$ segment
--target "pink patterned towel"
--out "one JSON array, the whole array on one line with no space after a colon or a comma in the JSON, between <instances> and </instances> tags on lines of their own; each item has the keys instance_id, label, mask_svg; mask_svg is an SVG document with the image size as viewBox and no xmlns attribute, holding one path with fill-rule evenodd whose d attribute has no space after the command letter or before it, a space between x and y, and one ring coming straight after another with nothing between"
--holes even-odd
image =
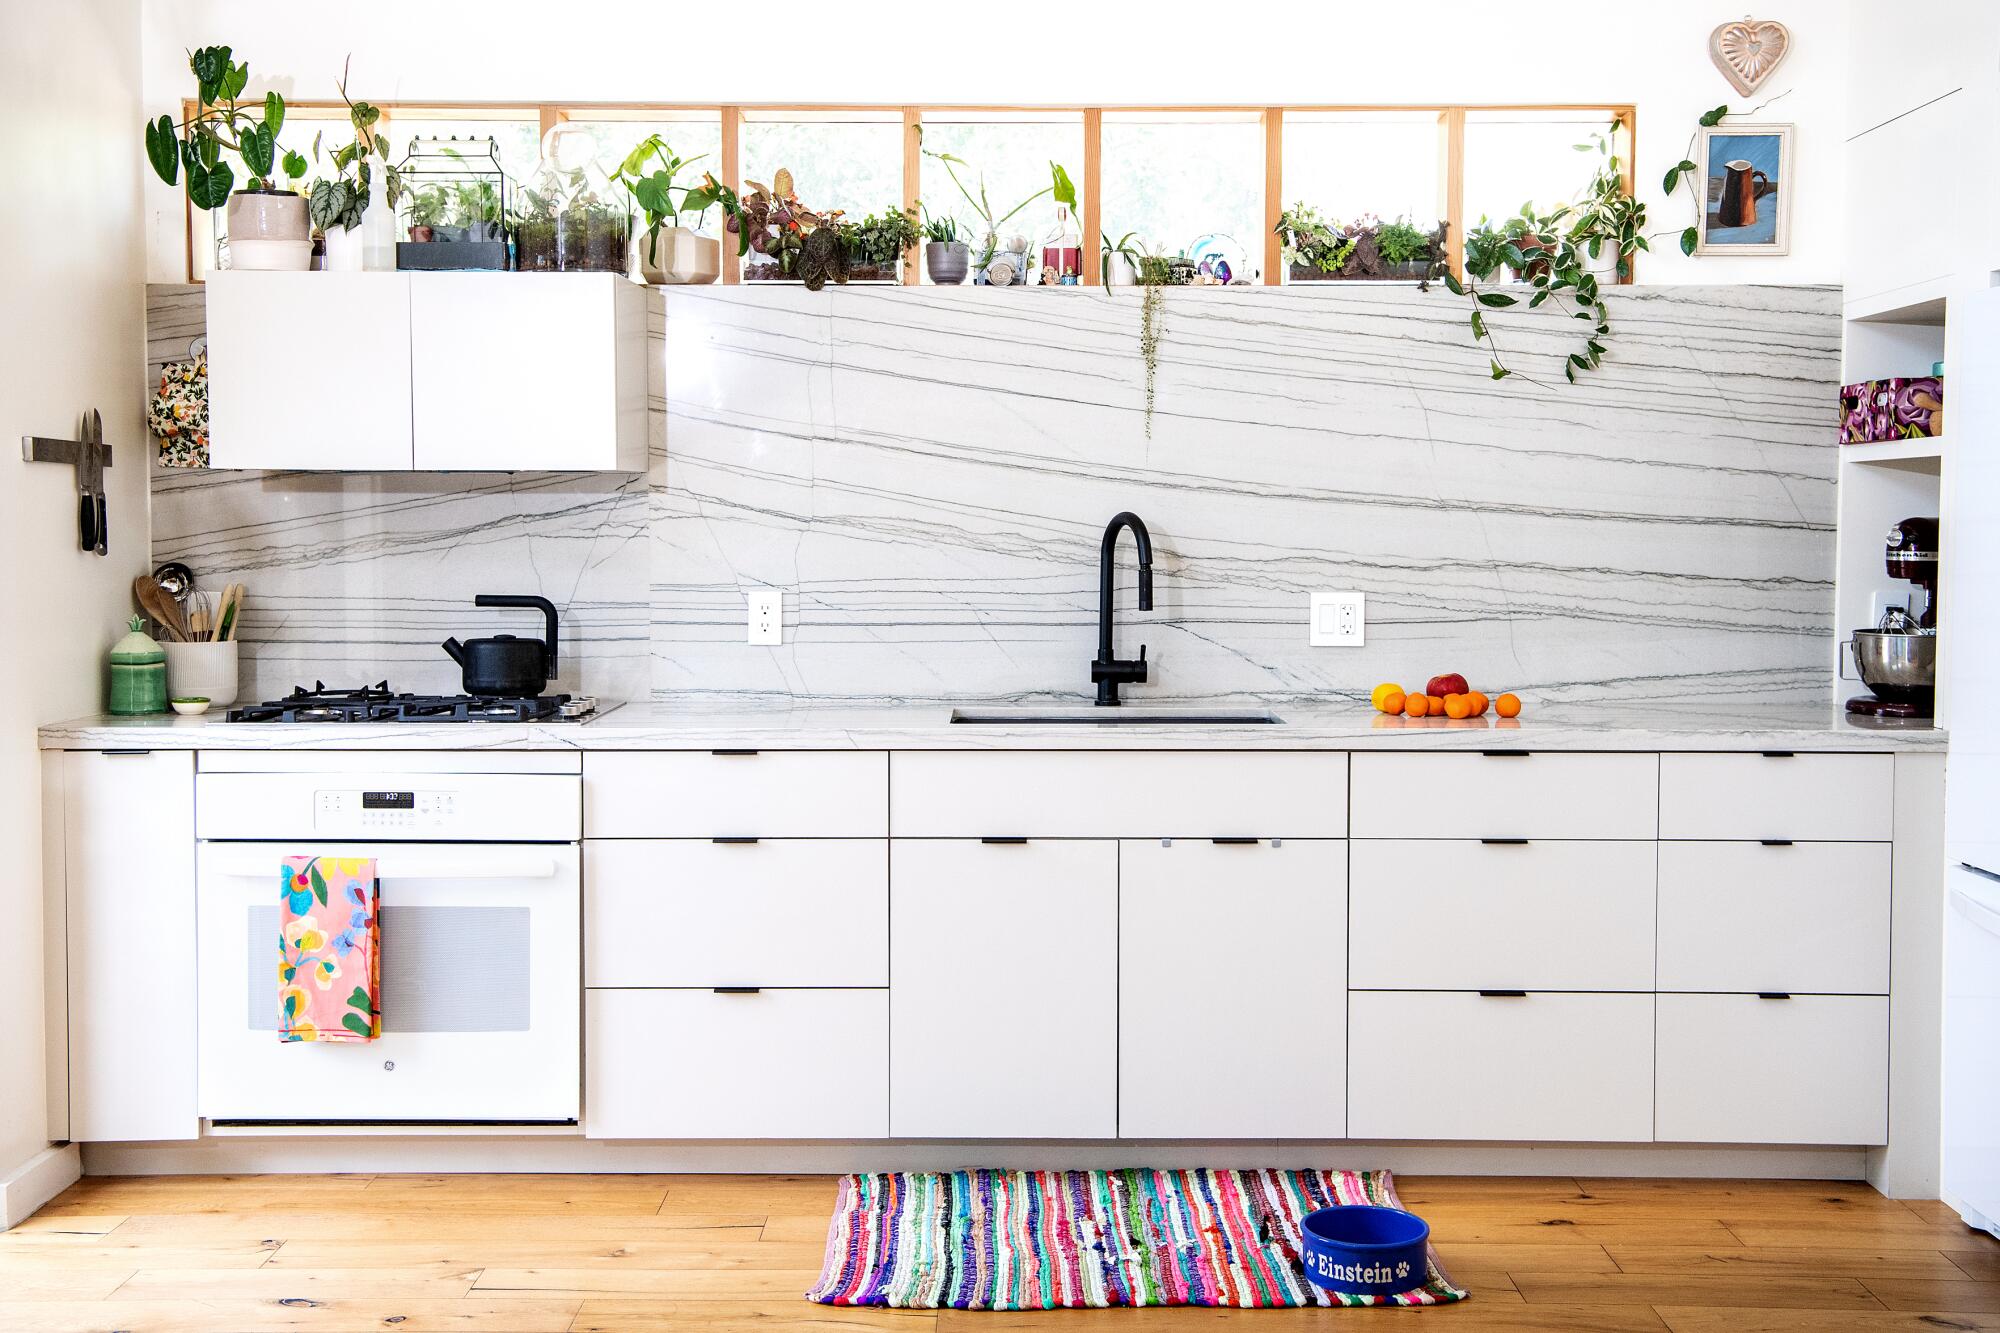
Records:
<instances>
[{"instance_id":1,"label":"pink patterned towel","mask_svg":"<svg viewBox=\"0 0 2000 1333\"><path fill-rule=\"evenodd\" d=\"M279 1035L281 1042L367 1042L380 1036L380 942L376 864L373 858L286 857L281 872L280 896Z\"/></svg>"}]
</instances>

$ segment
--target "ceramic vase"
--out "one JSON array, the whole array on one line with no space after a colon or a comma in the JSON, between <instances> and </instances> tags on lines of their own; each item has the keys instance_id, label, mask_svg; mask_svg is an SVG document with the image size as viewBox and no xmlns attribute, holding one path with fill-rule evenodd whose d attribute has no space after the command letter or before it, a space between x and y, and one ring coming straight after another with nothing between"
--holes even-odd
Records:
<instances>
[{"instance_id":1,"label":"ceramic vase","mask_svg":"<svg viewBox=\"0 0 2000 1333\"><path fill-rule=\"evenodd\" d=\"M106 712L115 716L137 716L167 712L166 658L160 644L144 632L145 619L135 614L128 621L128 633L114 644L108 656L108 684Z\"/></svg>"},{"instance_id":2,"label":"ceramic vase","mask_svg":"<svg viewBox=\"0 0 2000 1333\"><path fill-rule=\"evenodd\" d=\"M234 639L220 642L171 642L161 645L165 655L169 699L207 698L212 708L221 709L233 704L238 696L239 644Z\"/></svg>"},{"instance_id":3,"label":"ceramic vase","mask_svg":"<svg viewBox=\"0 0 2000 1333\"><path fill-rule=\"evenodd\" d=\"M965 242L932 242L925 245L926 268L933 283L940 285L956 285L964 282L969 268L969 248Z\"/></svg>"},{"instance_id":4,"label":"ceramic vase","mask_svg":"<svg viewBox=\"0 0 2000 1333\"><path fill-rule=\"evenodd\" d=\"M231 194L227 208L229 266L234 269L277 271L307 271L311 265L312 245L310 224L305 197L290 191L245 191Z\"/></svg>"},{"instance_id":5,"label":"ceramic vase","mask_svg":"<svg viewBox=\"0 0 2000 1333\"><path fill-rule=\"evenodd\" d=\"M714 283L720 275L721 247L719 240L702 236L687 227L662 227L657 234L640 233L636 238L637 268L646 282L653 285L695 285Z\"/></svg>"}]
</instances>

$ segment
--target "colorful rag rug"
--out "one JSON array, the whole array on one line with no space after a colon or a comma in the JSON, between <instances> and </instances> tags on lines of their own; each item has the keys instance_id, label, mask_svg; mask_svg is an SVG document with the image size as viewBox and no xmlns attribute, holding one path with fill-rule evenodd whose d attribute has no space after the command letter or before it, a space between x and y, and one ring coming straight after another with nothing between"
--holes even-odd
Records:
<instances>
[{"instance_id":1,"label":"colorful rag rug","mask_svg":"<svg viewBox=\"0 0 2000 1333\"><path fill-rule=\"evenodd\" d=\"M1281 1307L1384 1304L1427 1305L1464 1300L1469 1293L1451 1284L1431 1252L1425 1285L1393 1298L1342 1296L1316 1287L1303 1275L1299 1223L1304 1215L1327 1205L1369 1203L1400 1207L1389 1171L1189 1170L1134 1169L1121 1171L904 1173L849 1175L841 1180L821 1278L806 1297L830 1305L1003 1310L1127 1306Z\"/></svg>"},{"instance_id":2,"label":"colorful rag rug","mask_svg":"<svg viewBox=\"0 0 2000 1333\"><path fill-rule=\"evenodd\" d=\"M369 1042L380 1036L380 946L377 872L375 859L297 856L283 859L280 876L279 997L279 1040L287 1042Z\"/></svg>"}]
</instances>

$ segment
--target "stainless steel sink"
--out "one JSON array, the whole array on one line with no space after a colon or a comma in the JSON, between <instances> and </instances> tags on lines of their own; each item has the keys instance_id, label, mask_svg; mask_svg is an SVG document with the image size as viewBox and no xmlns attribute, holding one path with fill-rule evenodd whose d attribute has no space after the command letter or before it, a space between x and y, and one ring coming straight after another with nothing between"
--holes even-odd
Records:
<instances>
[{"instance_id":1,"label":"stainless steel sink","mask_svg":"<svg viewBox=\"0 0 2000 1333\"><path fill-rule=\"evenodd\" d=\"M1283 718L1267 710L1245 709L1207 709L1171 710L1124 705L1115 707L1033 707L977 709L953 709L949 721L954 724L1035 725L1196 725L1217 726L1282 724Z\"/></svg>"}]
</instances>

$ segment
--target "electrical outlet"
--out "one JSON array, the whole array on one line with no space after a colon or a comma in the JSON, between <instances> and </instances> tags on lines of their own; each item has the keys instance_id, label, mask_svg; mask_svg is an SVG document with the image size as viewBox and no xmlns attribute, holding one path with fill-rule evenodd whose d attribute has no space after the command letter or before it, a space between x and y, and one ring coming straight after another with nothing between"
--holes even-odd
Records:
<instances>
[{"instance_id":1,"label":"electrical outlet","mask_svg":"<svg viewBox=\"0 0 2000 1333\"><path fill-rule=\"evenodd\" d=\"M746 595L748 610L748 626L747 643L759 645L777 645L782 643L782 591L775 589L750 590Z\"/></svg>"},{"instance_id":2,"label":"electrical outlet","mask_svg":"<svg viewBox=\"0 0 2000 1333\"><path fill-rule=\"evenodd\" d=\"M1364 642L1365 620L1365 595L1357 592L1317 592L1310 595L1309 627L1309 645L1314 646L1362 646Z\"/></svg>"}]
</instances>

